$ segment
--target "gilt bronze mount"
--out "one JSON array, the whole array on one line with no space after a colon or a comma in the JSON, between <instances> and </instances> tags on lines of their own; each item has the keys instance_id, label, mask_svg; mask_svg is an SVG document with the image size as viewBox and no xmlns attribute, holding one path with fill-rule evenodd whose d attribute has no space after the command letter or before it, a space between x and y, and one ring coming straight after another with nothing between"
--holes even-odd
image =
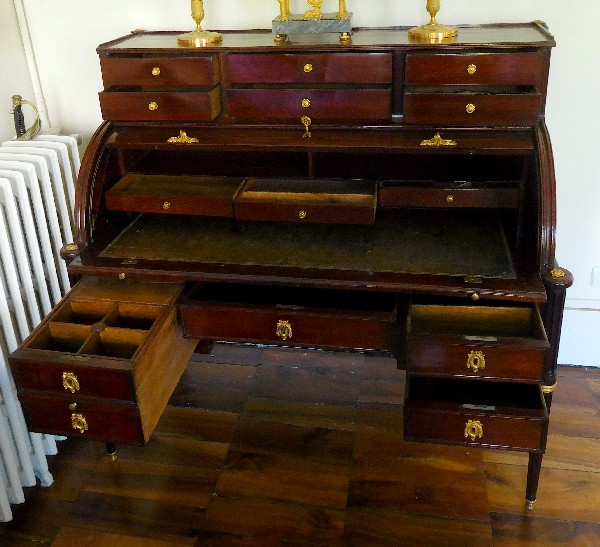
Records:
<instances>
[{"instance_id":1,"label":"gilt bronze mount","mask_svg":"<svg viewBox=\"0 0 600 547\"><path fill-rule=\"evenodd\" d=\"M200 47L216 43L221 42L222 38L221 34L216 32L206 31L202 29L201 24L205 16L203 5L203 0L191 0L191 14L196 24L196 28L191 32L179 35L177 39L179 45L189 47Z\"/></svg>"},{"instance_id":2,"label":"gilt bronze mount","mask_svg":"<svg viewBox=\"0 0 600 547\"><path fill-rule=\"evenodd\" d=\"M430 20L428 24L410 29L408 34L410 39L416 41L433 43L447 41L458 36L458 28L439 24L436 20L436 16L440 9L440 0L427 0L427 10L430 15Z\"/></svg>"},{"instance_id":3,"label":"gilt bronze mount","mask_svg":"<svg viewBox=\"0 0 600 547\"><path fill-rule=\"evenodd\" d=\"M278 0L280 7L280 14L272 21L272 30L275 35L274 39L275 43L283 43L288 40L289 34L303 34L336 33L340 34L339 40L341 44L348 44L351 40L351 21L352 13L347 11L345 0L338 0L338 11L331 13L323 13L321 9L324 0L305 0L311 8L303 13L293 14L290 9L290 0Z\"/></svg>"}]
</instances>

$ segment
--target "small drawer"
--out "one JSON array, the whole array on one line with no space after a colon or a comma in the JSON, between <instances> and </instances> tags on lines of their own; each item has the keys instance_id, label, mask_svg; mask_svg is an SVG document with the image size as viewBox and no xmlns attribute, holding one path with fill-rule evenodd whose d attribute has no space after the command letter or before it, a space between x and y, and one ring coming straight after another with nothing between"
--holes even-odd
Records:
<instances>
[{"instance_id":1,"label":"small drawer","mask_svg":"<svg viewBox=\"0 0 600 547\"><path fill-rule=\"evenodd\" d=\"M492 53L470 54L436 54L408 53L406 60L406 85L430 85L434 86L445 85L540 85L545 79L543 58L539 52L524 52L522 53Z\"/></svg>"},{"instance_id":2,"label":"small drawer","mask_svg":"<svg viewBox=\"0 0 600 547\"><path fill-rule=\"evenodd\" d=\"M105 193L107 209L137 212L147 212L167 214L208 216L233 217L233 200L240 190L244 180L237 178L193 176L161 175L149 175L134 173L125 176Z\"/></svg>"},{"instance_id":3,"label":"small drawer","mask_svg":"<svg viewBox=\"0 0 600 547\"><path fill-rule=\"evenodd\" d=\"M277 221L290 222L351 224L374 224L377 198L375 183L363 181L312 180L296 179L250 179L235 200L235 218L243 220Z\"/></svg>"},{"instance_id":4,"label":"small drawer","mask_svg":"<svg viewBox=\"0 0 600 547\"><path fill-rule=\"evenodd\" d=\"M404 413L404 435L407 440L434 443L508 449L531 452L543 452L548 424L548 414L539 385L481 382L462 380L409 377Z\"/></svg>"},{"instance_id":5,"label":"small drawer","mask_svg":"<svg viewBox=\"0 0 600 547\"><path fill-rule=\"evenodd\" d=\"M217 117L221 111L220 95L219 86L209 90L171 92L161 91L107 91L99 93L100 103L103 119L113 121L210 121Z\"/></svg>"},{"instance_id":6,"label":"small drawer","mask_svg":"<svg viewBox=\"0 0 600 547\"><path fill-rule=\"evenodd\" d=\"M444 207L451 208L519 208L522 203L522 191L518 188L450 188L446 189L434 188L427 188L415 186L398 186L391 183L382 183L378 193L378 204L382 207L433 207L440 208Z\"/></svg>"},{"instance_id":7,"label":"small drawer","mask_svg":"<svg viewBox=\"0 0 600 547\"><path fill-rule=\"evenodd\" d=\"M331 84L340 83L369 84L388 84L392 82L392 54L385 52L375 52L371 53L340 53L318 54L313 53L291 54L228 54L227 59L230 84L304 84L308 83Z\"/></svg>"},{"instance_id":8,"label":"small drawer","mask_svg":"<svg viewBox=\"0 0 600 547\"><path fill-rule=\"evenodd\" d=\"M109 57L100 59L103 80L105 89L117 86L170 87L177 86L188 86L211 87L219 83L219 71L218 58L214 56L202 56L198 57L175 57L163 58L159 57L127 58Z\"/></svg>"},{"instance_id":9,"label":"small drawer","mask_svg":"<svg viewBox=\"0 0 600 547\"><path fill-rule=\"evenodd\" d=\"M404 96L404 122L408 124L429 125L445 125L475 127L488 126L529 126L536 125L541 108L541 98L540 94L530 89L524 92L505 93L501 92L480 93L460 92L429 92L421 88L407 90Z\"/></svg>"},{"instance_id":10,"label":"small drawer","mask_svg":"<svg viewBox=\"0 0 600 547\"><path fill-rule=\"evenodd\" d=\"M19 397L29 429L36 432L70 436L76 436L87 439L107 440L132 444L144 444L144 439L139 411L135 406L123 404L99 402L76 399L51 397L43 395L30 393L21 393Z\"/></svg>"},{"instance_id":11,"label":"small drawer","mask_svg":"<svg viewBox=\"0 0 600 547\"><path fill-rule=\"evenodd\" d=\"M229 89L228 94L229 114L240 120L249 119L297 119L299 126L302 115L321 120L388 120L391 116L391 92L389 88L366 89L319 89L311 88L298 90L294 89Z\"/></svg>"},{"instance_id":12,"label":"small drawer","mask_svg":"<svg viewBox=\"0 0 600 547\"><path fill-rule=\"evenodd\" d=\"M396 337L396 319L395 296L390 294L230 285L202 285L180 308L185 334L190 337L229 341L282 344L289 346L319 347L349 349L375 349L395 351Z\"/></svg>"},{"instance_id":13,"label":"small drawer","mask_svg":"<svg viewBox=\"0 0 600 547\"><path fill-rule=\"evenodd\" d=\"M414 304L410 306L407 324L407 369L410 373L422 375L449 375L459 377L486 378L541 382L545 352L549 346L538 308L534 305L509 306Z\"/></svg>"}]
</instances>

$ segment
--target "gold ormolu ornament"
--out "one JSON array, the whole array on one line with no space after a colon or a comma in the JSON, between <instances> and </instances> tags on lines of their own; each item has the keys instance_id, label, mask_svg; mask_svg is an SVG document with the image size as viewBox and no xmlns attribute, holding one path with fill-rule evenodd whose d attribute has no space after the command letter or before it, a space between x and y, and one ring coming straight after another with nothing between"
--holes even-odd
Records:
<instances>
[{"instance_id":1,"label":"gold ormolu ornament","mask_svg":"<svg viewBox=\"0 0 600 547\"><path fill-rule=\"evenodd\" d=\"M205 14L203 6L203 0L191 0L191 13L192 17L196 23L196 29L190 32L178 36L178 44L182 46L195 47L200 47L219 42L223 39L220 33L202 30L201 24L204 18Z\"/></svg>"},{"instance_id":2,"label":"gold ormolu ornament","mask_svg":"<svg viewBox=\"0 0 600 547\"><path fill-rule=\"evenodd\" d=\"M440 0L427 0L427 10L430 15L430 20L428 24L413 28L409 30L409 38L416 41L435 42L439 42L445 39L456 37L458 34L458 29L455 27L448 26L437 23L436 16L440 9Z\"/></svg>"}]
</instances>

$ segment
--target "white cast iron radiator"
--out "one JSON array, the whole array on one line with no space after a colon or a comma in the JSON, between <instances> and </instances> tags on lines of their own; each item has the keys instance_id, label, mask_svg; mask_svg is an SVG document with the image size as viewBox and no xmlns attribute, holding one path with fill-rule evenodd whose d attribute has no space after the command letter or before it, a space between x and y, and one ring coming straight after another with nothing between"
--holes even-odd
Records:
<instances>
[{"instance_id":1,"label":"white cast iron radiator","mask_svg":"<svg viewBox=\"0 0 600 547\"><path fill-rule=\"evenodd\" d=\"M68 136L41 135L30 141L9 141L0 145L0 305L0 522L12 519L10 504L24 502L23 487L36 485L36 476L43 486L49 486L53 480L47 466L46 455L57 454L56 437L31 432L27 429L6 358L55 305L70 288L66 267L59 254L63 245L72 241L75 182L80 165L76 138Z\"/></svg>"}]
</instances>

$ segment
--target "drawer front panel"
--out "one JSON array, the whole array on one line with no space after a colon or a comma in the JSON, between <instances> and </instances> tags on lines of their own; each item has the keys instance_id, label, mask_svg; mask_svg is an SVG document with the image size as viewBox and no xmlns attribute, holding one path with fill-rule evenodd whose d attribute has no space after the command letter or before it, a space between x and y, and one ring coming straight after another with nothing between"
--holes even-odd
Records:
<instances>
[{"instance_id":1,"label":"drawer front panel","mask_svg":"<svg viewBox=\"0 0 600 547\"><path fill-rule=\"evenodd\" d=\"M140 58L102 58L100 62L105 90L114 86L151 86L156 87L179 86L196 86L211 87L219 83L218 59L214 56L201 56L203 57Z\"/></svg>"},{"instance_id":2,"label":"drawer front panel","mask_svg":"<svg viewBox=\"0 0 600 547\"><path fill-rule=\"evenodd\" d=\"M493 448L503 448L533 452L543 450L543 433L547 426L547 418L537 417L526 418L522 417L500 416L493 416L478 414L472 411L457 412L443 411L436 408L427 408L420 406L414 406L407 402L405 409L405 436L407 440L459 445L479 446ZM479 422L481 429L481 438L477 426L474 422ZM470 432L476 437L471 439Z\"/></svg>"},{"instance_id":3,"label":"drawer front panel","mask_svg":"<svg viewBox=\"0 0 600 547\"><path fill-rule=\"evenodd\" d=\"M320 119L343 120L349 119L386 120L391 117L391 93L389 89L327 90L312 89L298 90L234 89L228 91L229 113L237 119L298 119L299 126L302 115Z\"/></svg>"},{"instance_id":4,"label":"drawer front panel","mask_svg":"<svg viewBox=\"0 0 600 547\"><path fill-rule=\"evenodd\" d=\"M500 85L537 85L542 83L545 78L541 53L535 52L525 52L523 53L496 53L464 55L460 54L408 54L406 61L406 85L443 85L447 84Z\"/></svg>"},{"instance_id":5,"label":"drawer front panel","mask_svg":"<svg viewBox=\"0 0 600 547\"><path fill-rule=\"evenodd\" d=\"M228 59L229 80L233 84L256 84L273 83L288 84L321 83L325 84L340 83L371 84L392 83L392 53L381 53L355 54L351 53L329 54L307 54L229 54Z\"/></svg>"},{"instance_id":6,"label":"drawer front panel","mask_svg":"<svg viewBox=\"0 0 600 547\"><path fill-rule=\"evenodd\" d=\"M423 339L410 341L407 369L410 373L505 379L510 380L535 381L542 381L543 365L545 350L541 348L536 350L513 347L500 347L476 345L455 345L438 343L430 338L423 337Z\"/></svg>"},{"instance_id":7,"label":"drawer front panel","mask_svg":"<svg viewBox=\"0 0 600 547\"><path fill-rule=\"evenodd\" d=\"M469 208L519 208L522 202L522 194L520 190L516 189L491 188L487 189L433 189L413 187L398 187L384 186L379 191L379 206L384 207L428 207Z\"/></svg>"},{"instance_id":8,"label":"drawer front panel","mask_svg":"<svg viewBox=\"0 0 600 547\"><path fill-rule=\"evenodd\" d=\"M89 439L137 444L143 444L143 438L138 410L135 406L70 400L69 398L53 398L29 393L20 395L20 399L29 430L36 432L70 436ZM74 411L69 407L74 401L77 405ZM74 428L74 424L82 428L83 432Z\"/></svg>"},{"instance_id":9,"label":"drawer front panel","mask_svg":"<svg viewBox=\"0 0 600 547\"><path fill-rule=\"evenodd\" d=\"M237 201L235 205L235 217L240 220L274 221L287 222L314 223L355 224L373 224L375 220L375 203L370 207L356 207L340 205L332 206L302 205L270 202L266 203Z\"/></svg>"},{"instance_id":10,"label":"drawer front panel","mask_svg":"<svg viewBox=\"0 0 600 547\"><path fill-rule=\"evenodd\" d=\"M36 352L25 350L18 350L10 359L11 366L14 378L19 390L24 389L43 390L59 394L107 398L126 401L135 401L133 382L129 371L104 368L96 368L73 363L85 361L85 357L77 358L73 357L72 362L68 364L69 356L63 355L44 358L44 352ZM56 360L64 360L63 364L57 363ZM36 353L41 355L36 358Z\"/></svg>"},{"instance_id":11,"label":"drawer front panel","mask_svg":"<svg viewBox=\"0 0 600 547\"><path fill-rule=\"evenodd\" d=\"M99 94L102 113L104 120L123 121L209 121L217 117L221 110L220 97L218 87L209 91L177 92L103 92Z\"/></svg>"},{"instance_id":12,"label":"drawer front panel","mask_svg":"<svg viewBox=\"0 0 600 547\"><path fill-rule=\"evenodd\" d=\"M541 97L538 93L516 94L475 94L407 92L404 97L404 123L426 125L430 124L474 127L481 126L528 126L536 124L541 107Z\"/></svg>"},{"instance_id":13,"label":"drawer front panel","mask_svg":"<svg viewBox=\"0 0 600 547\"><path fill-rule=\"evenodd\" d=\"M359 348L392 350L394 346L394 322L391 314L357 315L353 316L341 314L320 312L250 308L229 306L225 307L206 305L182 306L182 315L185 335L192 337L234 341L244 341L281 344L295 346L318 346L349 349Z\"/></svg>"}]
</instances>

